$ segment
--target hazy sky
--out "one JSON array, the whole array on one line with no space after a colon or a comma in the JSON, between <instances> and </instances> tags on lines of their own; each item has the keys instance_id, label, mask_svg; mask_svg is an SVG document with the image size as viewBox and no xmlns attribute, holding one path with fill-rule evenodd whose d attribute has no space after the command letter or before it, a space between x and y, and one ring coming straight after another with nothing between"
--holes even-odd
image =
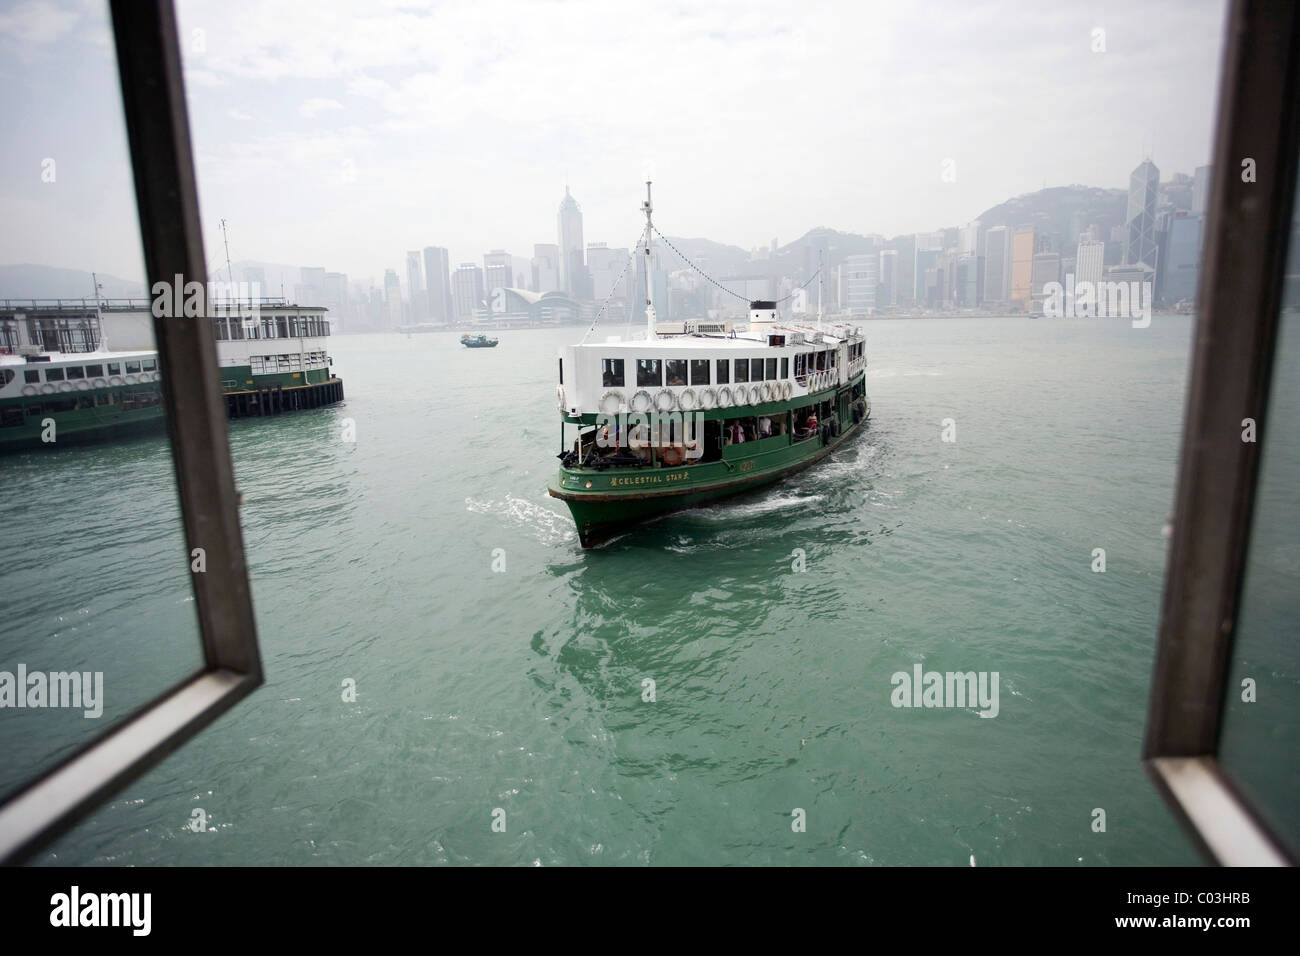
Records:
<instances>
[{"instance_id":1,"label":"hazy sky","mask_svg":"<svg viewBox=\"0 0 1300 956\"><path fill-rule=\"evenodd\" d=\"M1166 178L1208 162L1223 30L1223 2L822 2L780 3L461 2L432 5L394 0L177 0L209 262L221 261L219 219L229 220L232 258L321 266L358 278L405 270L405 250L447 245L454 265L497 247L527 258L536 242L556 242L556 210L567 182L585 213L585 239L624 247L636 238L646 164L653 168L658 225L669 235L702 236L747 247L792 240L817 225L884 236L963 224L994 203L1048 185L1126 186L1129 171L1148 153ZM106 6L90 2L0 2L0 95L3 99L0 263L34 262L134 277L143 272ZM46 159L55 159L55 181L41 179ZM1092 52L1096 29L1104 30L1105 52ZM956 182L941 178L948 159Z\"/></svg>"}]
</instances>

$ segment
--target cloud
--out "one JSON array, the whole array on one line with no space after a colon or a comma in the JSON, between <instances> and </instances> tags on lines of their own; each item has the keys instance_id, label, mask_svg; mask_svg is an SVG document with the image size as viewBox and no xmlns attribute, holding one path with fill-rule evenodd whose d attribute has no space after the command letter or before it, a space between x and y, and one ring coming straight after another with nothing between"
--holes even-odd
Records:
<instances>
[{"instance_id":1,"label":"cloud","mask_svg":"<svg viewBox=\"0 0 1300 956\"><path fill-rule=\"evenodd\" d=\"M231 107L226 109L226 115L233 120L244 122L253 120L253 116L244 110L236 107Z\"/></svg>"},{"instance_id":2,"label":"cloud","mask_svg":"<svg viewBox=\"0 0 1300 956\"><path fill-rule=\"evenodd\" d=\"M5 12L0 12L0 34L15 40L25 48L40 47L55 43L71 31L79 19L78 13L47 3L31 0Z\"/></svg>"},{"instance_id":3,"label":"cloud","mask_svg":"<svg viewBox=\"0 0 1300 956\"><path fill-rule=\"evenodd\" d=\"M299 108L299 112L302 117L310 119L326 112L344 109L343 105L336 100L316 97L306 100Z\"/></svg>"}]
</instances>

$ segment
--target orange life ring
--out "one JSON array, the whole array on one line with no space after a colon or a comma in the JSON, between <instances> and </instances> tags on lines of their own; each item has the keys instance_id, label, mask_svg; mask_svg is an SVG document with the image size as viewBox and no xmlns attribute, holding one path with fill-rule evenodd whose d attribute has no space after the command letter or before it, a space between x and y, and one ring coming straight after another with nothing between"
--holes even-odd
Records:
<instances>
[{"instance_id":1,"label":"orange life ring","mask_svg":"<svg viewBox=\"0 0 1300 956\"><path fill-rule=\"evenodd\" d=\"M682 464L684 457L682 449L676 446L667 446L661 450L660 459L664 465L670 467Z\"/></svg>"}]
</instances>

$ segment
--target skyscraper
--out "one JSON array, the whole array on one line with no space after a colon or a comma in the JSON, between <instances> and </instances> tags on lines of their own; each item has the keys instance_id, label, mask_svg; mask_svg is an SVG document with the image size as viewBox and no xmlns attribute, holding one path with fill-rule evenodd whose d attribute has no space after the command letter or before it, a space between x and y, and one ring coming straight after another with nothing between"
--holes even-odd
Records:
<instances>
[{"instance_id":1,"label":"skyscraper","mask_svg":"<svg viewBox=\"0 0 1300 956\"><path fill-rule=\"evenodd\" d=\"M878 252L846 257L840 267L839 300L842 308L848 310L856 317L865 316L871 313L876 307L879 261Z\"/></svg>"},{"instance_id":2,"label":"skyscraper","mask_svg":"<svg viewBox=\"0 0 1300 956\"><path fill-rule=\"evenodd\" d=\"M482 305L484 297L483 271L474 263L464 263L459 266L453 277L453 294L455 315L458 321L465 321L473 318L474 311Z\"/></svg>"},{"instance_id":3,"label":"skyscraper","mask_svg":"<svg viewBox=\"0 0 1300 956\"><path fill-rule=\"evenodd\" d=\"M1101 281L1104 273L1104 262L1105 242L1086 236L1078 241L1075 265L1075 281L1076 287L1083 282L1097 283Z\"/></svg>"},{"instance_id":4,"label":"skyscraper","mask_svg":"<svg viewBox=\"0 0 1300 956\"><path fill-rule=\"evenodd\" d=\"M1207 165L1196 168L1194 172L1191 201L1191 213L1196 214L1206 215L1209 184L1212 167Z\"/></svg>"},{"instance_id":5,"label":"skyscraper","mask_svg":"<svg viewBox=\"0 0 1300 956\"><path fill-rule=\"evenodd\" d=\"M985 268L983 301L991 305L1004 305L1009 301L1011 260L1011 230L1005 226L998 226L988 230L985 236Z\"/></svg>"},{"instance_id":6,"label":"skyscraper","mask_svg":"<svg viewBox=\"0 0 1300 956\"><path fill-rule=\"evenodd\" d=\"M1035 229L1031 226L1017 228L1012 238L1011 252L1010 289L1009 303L1015 308L1027 310L1030 306L1035 240Z\"/></svg>"},{"instance_id":7,"label":"skyscraper","mask_svg":"<svg viewBox=\"0 0 1300 956\"><path fill-rule=\"evenodd\" d=\"M411 322L423 322L427 311L422 270L421 255L419 251L408 251L406 255L406 262Z\"/></svg>"},{"instance_id":8,"label":"skyscraper","mask_svg":"<svg viewBox=\"0 0 1300 956\"><path fill-rule=\"evenodd\" d=\"M1158 266L1156 209L1159 181L1159 169L1148 159L1139 164L1131 174L1126 217L1126 228L1124 258L1124 265L1144 265L1154 271Z\"/></svg>"},{"instance_id":9,"label":"skyscraper","mask_svg":"<svg viewBox=\"0 0 1300 956\"><path fill-rule=\"evenodd\" d=\"M560 288L574 299L585 300L590 298L584 252L582 212L566 185L566 194L560 205L558 215L558 232L560 255Z\"/></svg>"},{"instance_id":10,"label":"skyscraper","mask_svg":"<svg viewBox=\"0 0 1300 956\"><path fill-rule=\"evenodd\" d=\"M423 250L427 303L427 316L432 322L445 323L450 321L453 313L450 279L449 256L447 249L440 247L427 247Z\"/></svg>"},{"instance_id":11,"label":"skyscraper","mask_svg":"<svg viewBox=\"0 0 1300 956\"><path fill-rule=\"evenodd\" d=\"M876 308L882 310L898 306L898 270L899 252L894 249L883 249L879 254L879 277L876 294Z\"/></svg>"},{"instance_id":12,"label":"skyscraper","mask_svg":"<svg viewBox=\"0 0 1300 956\"><path fill-rule=\"evenodd\" d=\"M534 249L534 256L531 261L533 291L542 294L559 290L560 286L559 271L559 246L552 244L535 244Z\"/></svg>"},{"instance_id":13,"label":"skyscraper","mask_svg":"<svg viewBox=\"0 0 1300 956\"><path fill-rule=\"evenodd\" d=\"M384 284L385 325L387 331L395 331L402 323L402 299L400 281L395 270L390 269L385 271Z\"/></svg>"},{"instance_id":14,"label":"skyscraper","mask_svg":"<svg viewBox=\"0 0 1300 956\"><path fill-rule=\"evenodd\" d=\"M606 243L590 243L587 248L587 267L592 283L592 297L595 302L604 302L609 296L626 301L632 296L633 273L628 262L629 254L628 249L609 249Z\"/></svg>"},{"instance_id":15,"label":"skyscraper","mask_svg":"<svg viewBox=\"0 0 1300 956\"><path fill-rule=\"evenodd\" d=\"M1203 216L1196 214L1177 213L1173 218L1169 234L1166 273L1163 280L1163 297L1171 306L1184 301L1194 301L1196 295L1201 251Z\"/></svg>"},{"instance_id":16,"label":"skyscraper","mask_svg":"<svg viewBox=\"0 0 1300 956\"><path fill-rule=\"evenodd\" d=\"M484 273L485 289L489 294L493 289L513 287L512 256L500 249L484 254Z\"/></svg>"}]
</instances>

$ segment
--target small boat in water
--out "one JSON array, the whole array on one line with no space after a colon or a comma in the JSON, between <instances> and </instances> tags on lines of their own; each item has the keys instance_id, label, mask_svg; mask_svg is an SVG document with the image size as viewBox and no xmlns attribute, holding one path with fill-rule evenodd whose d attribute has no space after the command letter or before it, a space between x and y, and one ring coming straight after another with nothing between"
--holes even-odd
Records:
<instances>
[{"instance_id":1,"label":"small boat in water","mask_svg":"<svg viewBox=\"0 0 1300 956\"><path fill-rule=\"evenodd\" d=\"M483 334L478 334L472 335L467 333L462 335L460 340L461 344L469 348L489 348L497 346L500 342L497 338L487 336Z\"/></svg>"}]
</instances>

